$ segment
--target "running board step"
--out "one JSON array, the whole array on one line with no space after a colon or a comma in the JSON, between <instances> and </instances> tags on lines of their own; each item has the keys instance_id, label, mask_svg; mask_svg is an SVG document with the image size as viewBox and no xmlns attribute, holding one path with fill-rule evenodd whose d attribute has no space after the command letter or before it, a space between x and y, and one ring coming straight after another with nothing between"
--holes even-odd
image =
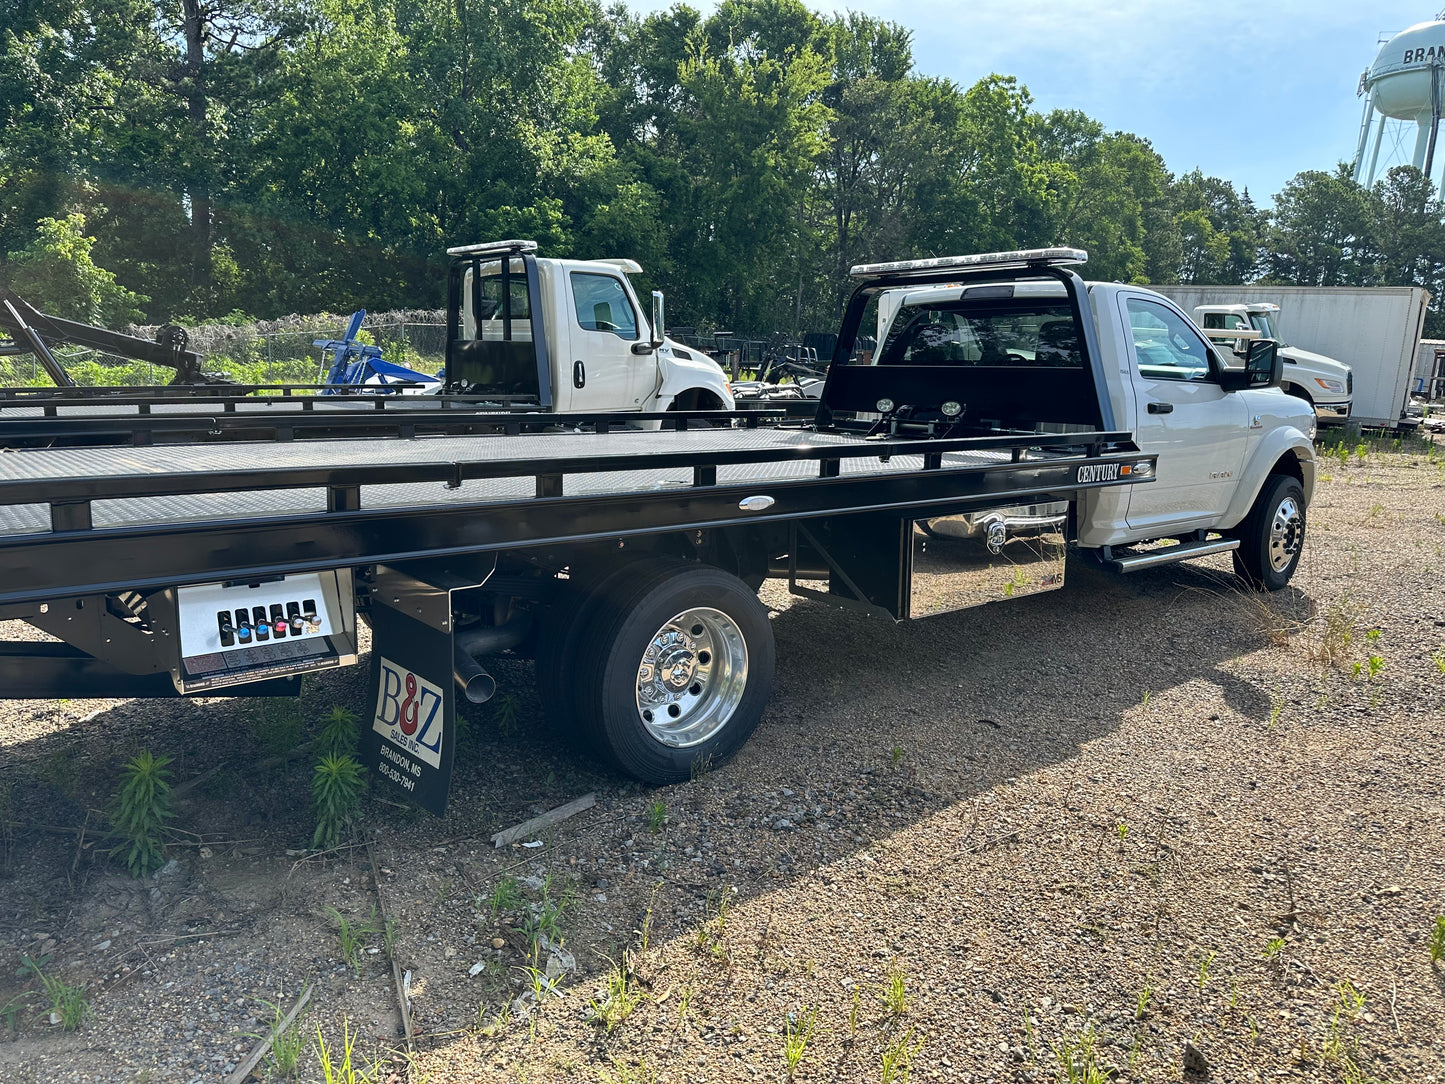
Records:
<instances>
[{"instance_id":1,"label":"running board step","mask_svg":"<svg viewBox=\"0 0 1445 1084\"><path fill-rule=\"evenodd\" d=\"M1180 543L1169 547L1134 554L1112 557L1104 562L1106 566L1121 573L1136 572L1188 559L1237 550L1241 540L1232 538L1221 538L1215 540Z\"/></svg>"}]
</instances>

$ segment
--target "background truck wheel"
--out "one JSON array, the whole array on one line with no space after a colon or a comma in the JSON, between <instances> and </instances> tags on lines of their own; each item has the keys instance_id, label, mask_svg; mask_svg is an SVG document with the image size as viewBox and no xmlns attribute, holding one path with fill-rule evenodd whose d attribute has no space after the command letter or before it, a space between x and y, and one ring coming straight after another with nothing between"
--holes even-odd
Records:
<instances>
[{"instance_id":1,"label":"background truck wheel","mask_svg":"<svg viewBox=\"0 0 1445 1084\"><path fill-rule=\"evenodd\" d=\"M1302 486L1295 478L1273 474L1267 480L1252 510L1235 532L1242 544L1234 553L1234 570L1255 588L1272 591L1280 590L1289 582L1300 560L1306 521L1305 501Z\"/></svg>"},{"instance_id":2,"label":"background truck wheel","mask_svg":"<svg viewBox=\"0 0 1445 1084\"><path fill-rule=\"evenodd\" d=\"M634 567L625 591L596 608L576 644L576 715L595 743L621 771L648 783L663 784L688 779L697 764L717 764L734 752L754 730L769 699L774 666L774 642L766 608L740 579L713 567L667 560Z\"/></svg>"}]
</instances>

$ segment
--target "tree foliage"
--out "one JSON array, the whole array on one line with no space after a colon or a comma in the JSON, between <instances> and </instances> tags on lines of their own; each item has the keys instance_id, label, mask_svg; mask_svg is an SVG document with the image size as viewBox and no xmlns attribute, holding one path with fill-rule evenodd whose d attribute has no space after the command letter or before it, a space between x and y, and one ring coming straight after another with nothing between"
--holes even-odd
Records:
<instances>
[{"instance_id":1,"label":"tree foliage","mask_svg":"<svg viewBox=\"0 0 1445 1084\"><path fill-rule=\"evenodd\" d=\"M1143 282L1442 285L1445 252L1439 196L1418 172L1400 169L1367 191L1341 170L1300 173L1265 211L1229 181L1194 171L1175 177L1145 137L1111 130L1075 109L1042 113L1015 77L987 73L967 87L914 70L911 29L859 13L820 14L797 0L724 0L707 16L684 4L644 16L594 0L448 0L17 0L0 18L0 253L10 254L0 273L57 311L115 323L140 308L149 319L439 304L445 246L507 236L535 237L551 255L636 257L649 285L667 288L674 321L759 334L833 327L849 288L847 268L860 261L1057 244L1088 248L1092 277Z\"/></svg>"}]
</instances>

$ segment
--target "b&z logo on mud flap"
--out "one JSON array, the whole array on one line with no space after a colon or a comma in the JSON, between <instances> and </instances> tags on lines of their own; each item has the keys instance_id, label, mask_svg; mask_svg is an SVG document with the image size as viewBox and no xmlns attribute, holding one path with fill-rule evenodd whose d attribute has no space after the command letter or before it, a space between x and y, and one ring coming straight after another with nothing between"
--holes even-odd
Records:
<instances>
[{"instance_id":1,"label":"b&z logo on mud flap","mask_svg":"<svg viewBox=\"0 0 1445 1084\"><path fill-rule=\"evenodd\" d=\"M443 691L411 671L383 657L380 661L380 678L373 727L383 738L435 768L440 768L444 726Z\"/></svg>"},{"instance_id":2,"label":"b&z logo on mud flap","mask_svg":"<svg viewBox=\"0 0 1445 1084\"><path fill-rule=\"evenodd\" d=\"M1117 463L1101 463L1097 464L1082 464L1077 469L1077 483L1082 484L1116 481L1120 478L1120 471L1121 465Z\"/></svg>"}]
</instances>

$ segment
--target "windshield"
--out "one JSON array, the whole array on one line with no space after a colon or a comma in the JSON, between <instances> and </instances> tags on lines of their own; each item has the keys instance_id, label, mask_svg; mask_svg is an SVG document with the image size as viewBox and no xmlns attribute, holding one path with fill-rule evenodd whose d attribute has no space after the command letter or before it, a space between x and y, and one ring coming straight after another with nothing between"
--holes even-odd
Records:
<instances>
[{"instance_id":1,"label":"windshield","mask_svg":"<svg viewBox=\"0 0 1445 1084\"><path fill-rule=\"evenodd\" d=\"M1272 314L1268 312L1251 312L1251 320L1254 328L1267 338L1276 340L1281 347L1288 345L1278 336L1274 328Z\"/></svg>"}]
</instances>

